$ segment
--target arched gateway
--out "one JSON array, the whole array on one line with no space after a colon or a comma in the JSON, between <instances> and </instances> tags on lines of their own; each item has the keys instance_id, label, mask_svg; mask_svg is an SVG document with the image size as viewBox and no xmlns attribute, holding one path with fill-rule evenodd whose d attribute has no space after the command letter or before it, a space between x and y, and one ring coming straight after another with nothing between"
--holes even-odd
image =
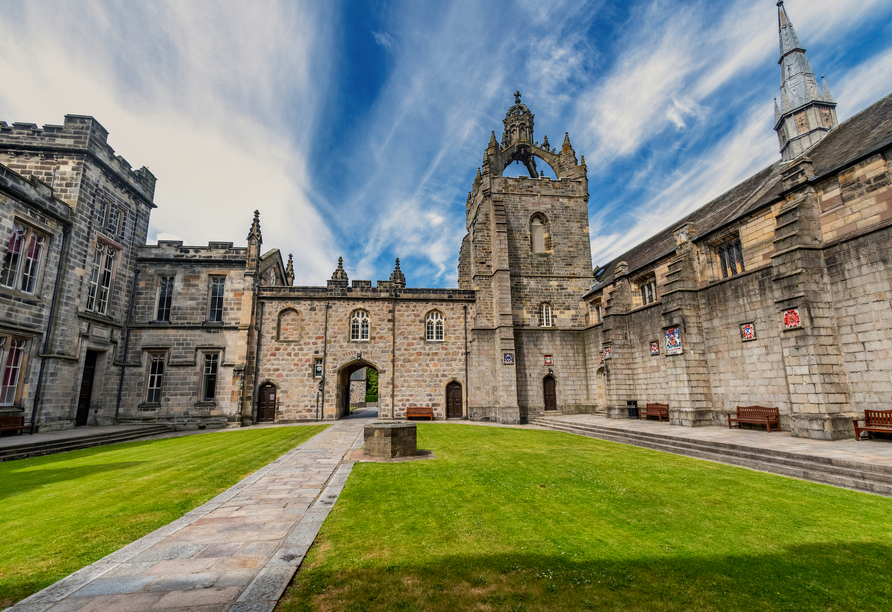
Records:
<instances>
[{"instance_id":1,"label":"arched gateway","mask_svg":"<svg viewBox=\"0 0 892 612\"><path fill-rule=\"evenodd\" d=\"M351 400L351 378L354 373L364 368L378 371L377 366L367 360L361 359L357 359L342 365L338 370L336 398L336 408L337 406L336 418L340 419L350 414Z\"/></svg>"}]
</instances>

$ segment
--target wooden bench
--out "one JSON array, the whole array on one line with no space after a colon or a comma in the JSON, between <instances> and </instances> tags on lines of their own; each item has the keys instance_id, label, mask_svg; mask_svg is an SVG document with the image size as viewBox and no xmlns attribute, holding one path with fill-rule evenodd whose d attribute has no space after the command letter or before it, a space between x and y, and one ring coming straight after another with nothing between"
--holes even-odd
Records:
<instances>
[{"instance_id":1,"label":"wooden bench","mask_svg":"<svg viewBox=\"0 0 892 612\"><path fill-rule=\"evenodd\" d=\"M744 407L738 406L736 409L736 417L728 413L728 424L729 428L733 428L732 423L745 423L765 425L769 433L773 424L779 432L780 426L779 409L759 406L750 406Z\"/></svg>"},{"instance_id":2,"label":"wooden bench","mask_svg":"<svg viewBox=\"0 0 892 612\"><path fill-rule=\"evenodd\" d=\"M647 403L644 409L639 409L639 420L652 416L658 417L659 421L662 422L664 418L669 421L669 404L651 403Z\"/></svg>"},{"instance_id":3,"label":"wooden bench","mask_svg":"<svg viewBox=\"0 0 892 612\"><path fill-rule=\"evenodd\" d=\"M429 407L408 407L406 417L407 419L416 418L428 418L432 421L434 418L433 408Z\"/></svg>"},{"instance_id":4,"label":"wooden bench","mask_svg":"<svg viewBox=\"0 0 892 612\"><path fill-rule=\"evenodd\" d=\"M883 411L865 410L865 418L854 420L855 440L860 441L862 432L867 432L870 440L870 432L883 433L888 433L892 434L892 410ZM863 426L858 426L862 420L866 424Z\"/></svg>"},{"instance_id":5,"label":"wooden bench","mask_svg":"<svg viewBox=\"0 0 892 612\"><path fill-rule=\"evenodd\" d=\"M19 431L21 436L21 432L27 430L29 434L33 434L35 429L34 425L24 425L25 416L7 415L9 416L0 416L0 432L9 431Z\"/></svg>"}]
</instances>

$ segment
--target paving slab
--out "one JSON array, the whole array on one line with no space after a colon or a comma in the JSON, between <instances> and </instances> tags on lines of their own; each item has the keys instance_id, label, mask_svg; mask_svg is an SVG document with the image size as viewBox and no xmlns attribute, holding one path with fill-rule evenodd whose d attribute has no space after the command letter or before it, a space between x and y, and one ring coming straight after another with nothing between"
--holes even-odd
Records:
<instances>
[{"instance_id":1,"label":"paving slab","mask_svg":"<svg viewBox=\"0 0 892 612\"><path fill-rule=\"evenodd\" d=\"M364 425L378 413L367 411L340 421L186 515L7 609L11 612L55 612L89 610L156 610L225 611L273 610L339 496L353 467L352 452L361 446Z\"/></svg>"}]
</instances>

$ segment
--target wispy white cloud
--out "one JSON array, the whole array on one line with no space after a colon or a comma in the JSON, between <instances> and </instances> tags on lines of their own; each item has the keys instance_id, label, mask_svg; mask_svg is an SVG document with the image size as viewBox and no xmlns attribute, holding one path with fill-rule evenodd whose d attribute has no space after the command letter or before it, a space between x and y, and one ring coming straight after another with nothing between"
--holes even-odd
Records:
<instances>
[{"instance_id":1,"label":"wispy white cloud","mask_svg":"<svg viewBox=\"0 0 892 612\"><path fill-rule=\"evenodd\" d=\"M306 153L315 116L324 100L327 66L319 64L312 51L329 45L330 16L314 8L316 3L265 2L248 5L165 1L137 5L100 2L27 2L20 19L0 21L0 46L6 77L18 85L0 90L0 110L6 119L59 124L66 113L93 114L110 132L110 143L136 166L147 165L158 178L151 236L177 235L194 244L212 240L244 241L254 208L261 209L265 244L298 253L296 270L299 277L317 277L330 266L330 231L312 205ZM296 226L306 231L299 240L294 237ZM294 114L291 104L302 110Z\"/></svg>"},{"instance_id":2,"label":"wispy white cloud","mask_svg":"<svg viewBox=\"0 0 892 612\"><path fill-rule=\"evenodd\" d=\"M388 51L392 51L395 45L395 41L391 35L385 32L373 32L373 36L377 44L387 49Z\"/></svg>"}]
</instances>

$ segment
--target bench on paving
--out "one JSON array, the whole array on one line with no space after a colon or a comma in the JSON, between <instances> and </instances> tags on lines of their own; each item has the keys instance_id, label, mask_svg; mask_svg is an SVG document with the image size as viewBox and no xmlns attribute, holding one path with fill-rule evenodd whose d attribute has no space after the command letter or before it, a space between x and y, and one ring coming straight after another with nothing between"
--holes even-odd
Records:
<instances>
[{"instance_id":1,"label":"bench on paving","mask_svg":"<svg viewBox=\"0 0 892 612\"><path fill-rule=\"evenodd\" d=\"M883 411L869 410L865 410L865 418L854 420L855 440L860 441L862 432L867 432L870 440L870 432L883 433L888 433L892 434L892 410ZM863 426L858 425L861 422L865 422Z\"/></svg>"},{"instance_id":2,"label":"bench on paving","mask_svg":"<svg viewBox=\"0 0 892 612\"><path fill-rule=\"evenodd\" d=\"M406 417L407 419L416 418L428 418L432 421L434 419L434 415L433 408L429 407L408 407Z\"/></svg>"},{"instance_id":3,"label":"bench on paving","mask_svg":"<svg viewBox=\"0 0 892 612\"><path fill-rule=\"evenodd\" d=\"M13 416L0 416L0 432L9 431L18 431L21 436L21 432L27 430L29 434L34 434L35 425L24 425L25 417L12 415Z\"/></svg>"},{"instance_id":4,"label":"bench on paving","mask_svg":"<svg viewBox=\"0 0 892 612\"><path fill-rule=\"evenodd\" d=\"M639 420L652 416L658 417L659 421L662 422L664 418L669 421L669 404L649 403L643 409L639 409Z\"/></svg>"},{"instance_id":5,"label":"bench on paving","mask_svg":"<svg viewBox=\"0 0 892 612\"><path fill-rule=\"evenodd\" d=\"M750 406L744 407L738 406L736 409L736 416L732 414L728 414L728 424L729 428L733 428L733 423L745 423L761 425L765 425L768 432L772 432L772 426L776 427L777 431L780 431L780 424L779 409L760 406Z\"/></svg>"}]
</instances>

